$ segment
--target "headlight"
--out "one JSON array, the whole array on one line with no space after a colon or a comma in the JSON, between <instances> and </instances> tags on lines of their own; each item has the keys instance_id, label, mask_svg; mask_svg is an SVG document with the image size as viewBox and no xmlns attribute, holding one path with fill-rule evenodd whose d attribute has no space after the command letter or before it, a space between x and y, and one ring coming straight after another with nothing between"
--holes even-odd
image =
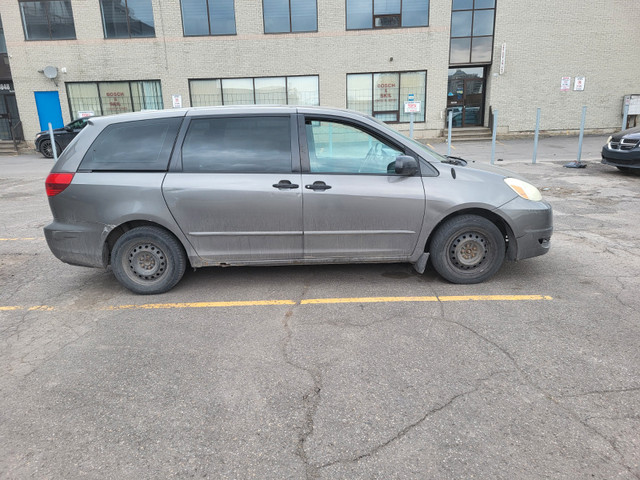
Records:
<instances>
[{"instance_id":1,"label":"headlight","mask_svg":"<svg viewBox=\"0 0 640 480\"><path fill-rule=\"evenodd\" d=\"M612 139L612 136L609 136L607 140L606 144L609 145Z\"/></svg>"},{"instance_id":2,"label":"headlight","mask_svg":"<svg viewBox=\"0 0 640 480\"><path fill-rule=\"evenodd\" d=\"M540 191L534 186L528 183L518 179L512 178L505 178L504 180L506 184L520 196L525 199L533 201L540 201L542 198Z\"/></svg>"}]
</instances>

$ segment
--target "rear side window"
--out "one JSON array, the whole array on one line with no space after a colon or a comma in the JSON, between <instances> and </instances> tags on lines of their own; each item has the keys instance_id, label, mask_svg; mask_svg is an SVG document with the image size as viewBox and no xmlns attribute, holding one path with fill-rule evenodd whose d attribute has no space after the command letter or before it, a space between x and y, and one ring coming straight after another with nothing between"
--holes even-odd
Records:
<instances>
[{"instance_id":1,"label":"rear side window","mask_svg":"<svg viewBox=\"0 0 640 480\"><path fill-rule=\"evenodd\" d=\"M156 119L117 123L106 127L94 142L80 164L79 170L104 171L166 171L174 141L183 118L164 118Z\"/></svg>"},{"instance_id":2,"label":"rear side window","mask_svg":"<svg viewBox=\"0 0 640 480\"><path fill-rule=\"evenodd\" d=\"M192 119L182 147L183 172L270 173L278 173L291 172L291 130L290 117L286 116L273 117L254 116L250 117L202 118Z\"/></svg>"}]
</instances>

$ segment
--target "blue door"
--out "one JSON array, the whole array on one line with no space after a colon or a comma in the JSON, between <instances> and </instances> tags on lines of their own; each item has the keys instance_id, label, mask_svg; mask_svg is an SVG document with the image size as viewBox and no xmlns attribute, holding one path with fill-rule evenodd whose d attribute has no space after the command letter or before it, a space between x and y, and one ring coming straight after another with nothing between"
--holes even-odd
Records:
<instances>
[{"instance_id":1,"label":"blue door","mask_svg":"<svg viewBox=\"0 0 640 480\"><path fill-rule=\"evenodd\" d=\"M44 92L34 92L41 130L48 130L48 123L51 123L54 129L64 127L58 91L46 91Z\"/></svg>"}]
</instances>

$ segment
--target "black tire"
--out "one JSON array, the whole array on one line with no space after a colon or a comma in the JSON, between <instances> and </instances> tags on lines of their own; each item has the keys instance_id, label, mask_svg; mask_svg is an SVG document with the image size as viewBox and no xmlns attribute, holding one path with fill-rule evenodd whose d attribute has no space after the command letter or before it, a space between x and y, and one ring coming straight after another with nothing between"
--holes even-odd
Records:
<instances>
[{"instance_id":1,"label":"black tire","mask_svg":"<svg viewBox=\"0 0 640 480\"><path fill-rule=\"evenodd\" d=\"M43 140L40 145L39 151L47 158L52 158L54 157L53 150L50 140ZM60 146L56 143L55 142L56 152L58 156L61 152Z\"/></svg>"},{"instance_id":2,"label":"black tire","mask_svg":"<svg viewBox=\"0 0 640 480\"><path fill-rule=\"evenodd\" d=\"M616 168L623 172L628 173L629 173L633 170L629 167L621 166L617 166Z\"/></svg>"},{"instance_id":3,"label":"black tire","mask_svg":"<svg viewBox=\"0 0 640 480\"><path fill-rule=\"evenodd\" d=\"M430 259L435 270L445 279L455 284L471 284L480 283L494 275L502 266L505 256L505 241L502 234L495 224L485 218L474 215L462 215L448 220L439 227L432 239L430 247Z\"/></svg>"},{"instance_id":4,"label":"black tire","mask_svg":"<svg viewBox=\"0 0 640 480\"><path fill-rule=\"evenodd\" d=\"M133 292L139 294L157 294L166 292L175 286L183 276L186 266L186 255L182 246L174 236L161 228L144 226L135 228L122 235L116 242L112 250L111 265L116 279L124 286Z\"/></svg>"}]
</instances>

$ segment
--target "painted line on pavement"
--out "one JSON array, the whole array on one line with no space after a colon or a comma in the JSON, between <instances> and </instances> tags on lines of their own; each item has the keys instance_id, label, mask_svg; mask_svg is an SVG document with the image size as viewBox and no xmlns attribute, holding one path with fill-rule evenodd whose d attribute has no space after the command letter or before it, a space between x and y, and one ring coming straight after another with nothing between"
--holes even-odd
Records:
<instances>
[{"instance_id":1,"label":"painted line on pavement","mask_svg":"<svg viewBox=\"0 0 640 480\"><path fill-rule=\"evenodd\" d=\"M479 302L524 301L551 301L554 297L543 295L469 295L465 296L415 296L381 297L327 298L305 299L298 302L291 300L228 301L214 302L197 302L165 303L132 304L103 307L99 309L107 311L132 310L175 309L198 308L214 308L260 306L301 305L382 303L413 302ZM70 308L45 305L37 305L35 306L0 306L0 311L15 311L19 310L36 311L64 311Z\"/></svg>"},{"instance_id":2,"label":"painted line on pavement","mask_svg":"<svg viewBox=\"0 0 640 480\"><path fill-rule=\"evenodd\" d=\"M475 301L523 301L552 300L552 297L539 295L485 295L483 296L430 296L408 297L373 297L351 298L336 298L314 299L307 299L300 302L301 305L308 304L333 304L356 303L379 303L402 302L452 302Z\"/></svg>"},{"instance_id":3,"label":"painted line on pavement","mask_svg":"<svg viewBox=\"0 0 640 480\"><path fill-rule=\"evenodd\" d=\"M0 238L0 242L19 241L27 241L38 240L38 238L34 237L28 237L24 238Z\"/></svg>"},{"instance_id":4,"label":"painted line on pavement","mask_svg":"<svg viewBox=\"0 0 640 480\"><path fill-rule=\"evenodd\" d=\"M296 302L289 300L266 300L262 301L238 301L216 302L173 303L144 304L140 305L126 305L106 307L104 310L116 310L139 309L164 309L187 308L208 308L225 307L254 306L289 305L296 305Z\"/></svg>"}]
</instances>

